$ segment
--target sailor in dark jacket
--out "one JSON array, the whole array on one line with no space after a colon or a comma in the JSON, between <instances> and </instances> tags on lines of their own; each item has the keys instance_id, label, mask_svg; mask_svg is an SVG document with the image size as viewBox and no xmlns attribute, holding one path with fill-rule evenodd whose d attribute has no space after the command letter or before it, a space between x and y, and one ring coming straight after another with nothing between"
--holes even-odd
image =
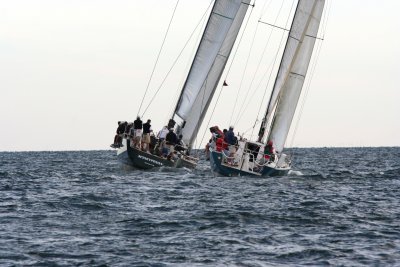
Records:
<instances>
[{"instance_id":1,"label":"sailor in dark jacket","mask_svg":"<svg viewBox=\"0 0 400 267\"><path fill-rule=\"evenodd\" d=\"M233 129L233 127L230 127L228 131L226 132L225 137L225 142L229 144L230 145L235 145L237 140L237 139L234 134Z\"/></svg>"},{"instance_id":2,"label":"sailor in dark jacket","mask_svg":"<svg viewBox=\"0 0 400 267\"><path fill-rule=\"evenodd\" d=\"M134 129L137 130L142 129L143 125L142 121L138 115L136 119L133 123L134 123Z\"/></svg>"},{"instance_id":3,"label":"sailor in dark jacket","mask_svg":"<svg viewBox=\"0 0 400 267\"><path fill-rule=\"evenodd\" d=\"M171 154L174 150L174 148L178 141L178 137L177 136L173 130L173 128L170 128L168 134L166 136L166 142L167 146L169 146L170 152Z\"/></svg>"},{"instance_id":4,"label":"sailor in dark jacket","mask_svg":"<svg viewBox=\"0 0 400 267\"><path fill-rule=\"evenodd\" d=\"M176 145L178 140L178 138L174 131L173 132L173 128L171 128L166 136L166 137L165 141L166 139L167 144L172 145Z\"/></svg>"},{"instance_id":5,"label":"sailor in dark jacket","mask_svg":"<svg viewBox=\"0 0 400 267\"><path fill-rule=\"evenodd\" d=\"M178 135L177 137L175 132L174 134L174 129L172 128L170 128L168 133L167 134L166 138L165 136L166 145L169 149L169 153L167 157L167 159L174 161L176 155L175 148L175 147L178 142Z\"/></svg>"},{"instance_id":6,"label":"sailor in dark jacket","mask_svg":"<svg viewBox=\"0 0 400 267\"><path fill-rule=\"evenodd\" d=\"M226 132L224 141L229 144L229 156L230 158L234 157L234 156L236 152L236 144L237 140L236 136L235 136L233 131L233 127L231 126L227 132ZM231 162L232 159L227 160L230 162Z\"/></svg>"},{"instance_id":7,"label":"sailor in dark jacket","mask_svg":"<svg viewBox=\"0 0 400 267\"><path fill-rule=\"evenodd\" d=\"M133 144L135 148L141 149L141 145L142 131L143 125L141 120L139 116L137 116L137 118L133 123L133 128L131 129L131 133L133 129Z\"/></svg>"},{"instance_id":8,"label":"sailor in dark jacket","mask_svg":"<svg viewBox=\"0 0 400 267\"><path fill-rule=\"evenodd\" d=\"M143 137L142 141L143 145L143 150L150 152L150 148L149 148L151 140L150 135L151 131L152 133L151 125L151 121L149 118L146 123L143 124Z\"/></svg>"},{"instance_id":9,"label":"sailor in dark jacket","mask_svg":"<svg viewBox=\"0 0 400 267\"><path fill-rule=\"evenodd\" d=\"M127 127L127 122L124 122L118 121L118 127L116 131L116 135L115 135L113 144L110 146L113 148L118 148L123 146L122 143L123 135L125 131L126 125Z\"/></svg>"}]
</instances>

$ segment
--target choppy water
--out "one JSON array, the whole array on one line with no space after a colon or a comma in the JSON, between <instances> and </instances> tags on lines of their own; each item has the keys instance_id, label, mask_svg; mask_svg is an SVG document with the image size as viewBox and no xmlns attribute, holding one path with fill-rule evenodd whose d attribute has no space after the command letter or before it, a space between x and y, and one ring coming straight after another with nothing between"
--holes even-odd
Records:
<instances>
[{"instance_id":1,"label":"choppy water","mask_svg":"<svg viewBox=\"0 0 400 267\"><path fill-rule=\"evenodd\" d=\"M182 170L142 171L121 168L113 151L0 153L0 266L234 266L285 266L316 265L375 266L400 265L400 148L351 148L321 149L296 149L292 174L282 178L212 177L206 162L201 162L199 171Z\"/></svg>"}]
</instances>

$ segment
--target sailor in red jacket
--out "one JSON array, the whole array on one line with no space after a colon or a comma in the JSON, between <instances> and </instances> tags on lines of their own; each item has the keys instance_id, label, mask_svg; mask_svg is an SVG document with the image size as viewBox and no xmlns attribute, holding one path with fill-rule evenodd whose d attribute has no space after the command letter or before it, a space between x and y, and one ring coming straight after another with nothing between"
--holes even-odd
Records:
<instances>
[{"instance_id":1,"label":"sailor in red jacket","mask_svg":"<svg viewBox=\"0 0 400 267\"><path fill-rule=\"evenodd\" d=\"M265 147L264 152L264 156L265 160L270 160L270 158L273 162L276 152L273 146L273 142L270 140Z\"/></svg>"}]
</instances>

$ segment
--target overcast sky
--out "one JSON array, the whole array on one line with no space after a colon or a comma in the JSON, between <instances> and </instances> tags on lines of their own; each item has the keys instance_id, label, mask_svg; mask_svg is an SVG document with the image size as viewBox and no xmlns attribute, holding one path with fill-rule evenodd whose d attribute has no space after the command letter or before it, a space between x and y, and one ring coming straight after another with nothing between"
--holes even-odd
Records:
<instances>
[{"instance_id":1,"label":"overcast sky","mask_svg":"<svg viewBox=\"0 0 400 267\"><path fill-rule=\"evenodd\" d=\"M176 1L172 0L121 0L115 1L95 0L15 0L0 2L0 151L77 150L108 149L113 139L118 120L132 121L136 116ZM288 145L301 147L400 146L400 49L400 0L335 0L326 2L330 8L329 17L317 63L311 82L295 135L289 138ZM211 1L180 0L178 8L141 112L143 111L200 18ZM190 56L195 50L195 40L189 43L188 47L145 114L144 119L151 118L156 132L167 121L185 77L185 71L190 65ZM229 125L232 113L236 119L238 110L232 109L239 85L237 81L246 59L248 42L243 41L243 49L239 47L236 63L227 77L229 87L225 86L211 123L226 129ZM257 116L251 108L257 111L266 87L262 85L251 100L249 107L235 126L235 131L245 132L253 125ZM263 0L257 0L253 20L261 19L273 23L278 1L269 5L264 14L256 8L265 6ZM246 82L239 94L239 101L243 100L247 87ZM199 135L198 146L209 118L209 114ZM293 0L285 0L283 11L292 5ZM274 37L277 41L282 33L275 29ZM284 19L277 21L278 26L285 26ZM263 28L265 37L272 29Z\"/></svg>"}]
</instances>

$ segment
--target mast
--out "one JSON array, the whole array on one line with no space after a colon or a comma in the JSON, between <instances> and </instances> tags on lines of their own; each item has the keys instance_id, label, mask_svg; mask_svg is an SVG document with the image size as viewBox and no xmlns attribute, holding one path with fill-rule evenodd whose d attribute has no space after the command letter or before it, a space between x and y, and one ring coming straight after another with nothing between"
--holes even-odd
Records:
<instances>
[{"instance_id":1,"label":"mast","mask_svg":"<svg viewBox=\"0 0 400 267\"><path fill-rule=\"evenodd\" d=\"M186 80L183 87L173 115L172 119L178 118L182 120L180 127L182 128L183 141L191 146L196 136L198 131L219 81L247 10L250 0L216 0L213 7L195 56Z\"/></svg>"},{"instance_id":2,"label":"mast","mask_svg":"<svg viewBox=\"0 0 400 267\"><path fill-rule=\"evenodd\" d=\"M261 143L263 138L265 134L265 131L268 123L268 119L270 116L270 114L273 110L274 105L275 107L275 101L273 101L273 96L277 94L279 94L274 91L278 90L277 85L278 77L279 73L283 67L282 65L283 61L281 59L280 64L280 65L278 69L278 73L276 78L274 84L268 103L266 112L262 120L259 131L258 135L258 139L257 141ZM286 51L288 46L290 35L292 31L293 26L295 17L293 17L291 27L289 31L288 38L287 38L284 51ZM296 6L295 13L295 15L299 7L300 1L299 1ZM283 55L282 58L283 59Z\"/></svg>"},{"instance_id":3,"label":"mast","mask_svg":"<svg viewBox=\"0 0 400 267\"><path fill-rule=\"evenodd\" d=\"M292 24L275 82L259 134L259 142L263 139L268 122L273 114L271 126L267 140L273 141L276 150L282 152L296 108L311 58L321 18L325 0L299 0L294 16Z\"/></svg>"}]
</instances>

